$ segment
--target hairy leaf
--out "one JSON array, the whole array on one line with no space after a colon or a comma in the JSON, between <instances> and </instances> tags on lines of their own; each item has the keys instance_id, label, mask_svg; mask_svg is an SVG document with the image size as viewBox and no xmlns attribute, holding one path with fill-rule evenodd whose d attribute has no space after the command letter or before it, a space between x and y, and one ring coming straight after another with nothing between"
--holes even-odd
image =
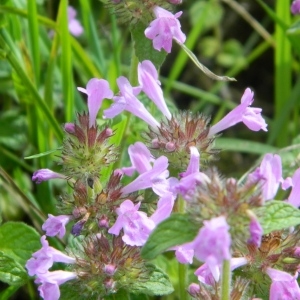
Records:
<instances>
[{"instance_id":1,"label":"hairy leaf","mask_svg":"<svg viewBox=\"0 0 300 300\"><path fill-rule=\"evenodd\" d=\"M148 259L153 259L159 254L173 246L183 244L192 240L196 235L199 229L195 224L190 221L188 215L176 213L170 217L162 222L158 225L150 236L143 248L141 254L143 258Z\"/></svg>"},{"instance_id":2,"label":"hairy leaf","mask_svg":"<svg viewBox=\"0 0 300 300\"><path fill-rule=\"evenodd\" d=\"M300 224L300 210L293 206L285 202L273 200L266 203L266 205L256 210L260 223L263 228L265 235L273 231L278 230L285 229Z\"/></svg>"}]
</instances>

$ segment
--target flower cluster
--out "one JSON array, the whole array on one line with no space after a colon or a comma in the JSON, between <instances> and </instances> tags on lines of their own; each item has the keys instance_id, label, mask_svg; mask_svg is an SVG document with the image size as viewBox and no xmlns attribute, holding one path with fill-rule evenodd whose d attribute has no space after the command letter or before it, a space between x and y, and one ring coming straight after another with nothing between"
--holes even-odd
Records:
<instances>
[{"instance_id":1,"label":"flower cluster","mask_svg":"<svg viewBox=\"0 0 300 300\"><path fill-rule=\"evenodd\" d=\"M197 265L195 273L200 284L191 284L188 291L192 297L199 299L220 299L222 270L226 262L230 264L231 271L240 270L232 285L231 294L232 299L242 299L253 289L253 297L259 294L259 289L248 279L252 276L269 276L270 299L300 299L300 291L296 280L300 264L298 244L299 229L273 231L266 235L260 222L263 209L267 202L272 202L280 186L284 189L293 188L285 204L299 208L300 169L291 177L283 179L280 155L266 154L259 167L242 180L223 177L210 163L218 157L219 150L213 146L220 132L242 121L251 131L267 130L267 125L261 114L262 110L252 106L255 94L247 87L239 104L217 123L211 125L209 116L187 112L171 113L165 102L157 69L150 60L139 61L136 73L139 83L133 87L128 78L122 76L117 79L118 92L114 93L105 79L91 78L85 88L77 87L79 91L87 96L88 113L78 114L76 122L64 124L65 137L60 158L61 174L45 168L37 171L31 177L37 184L53 178L67 180L72 190L69 194L62 195L59 203L57 216L49 215L42 228L47 234L41 238L42 248L33 254L26 265L29 275L35 276L41 298L57 300L60 296L59 286L71 281L74 292L79 293L87 299L98 299L122 290L130 292L160 295L171 292L167 282L162 290L152 291L152 283L159 278L164 282L168 276L141 257L141 250L155 229L175 211L186 213L197 228L197 235L189 242L167 249L174 252L179 263ZM130 23L147 22L145 36L153 41L153 49L171 52L173 39L181 45L186 41L178 19L182 12L173 15L167 8L182 1L110 1L105 3ZM136 142L128 147L130 165L116 168L114 164L120 157L119 148L114 145L113 138L118 129L112 129L108 124L124 110L145 122L145 130L141 136L145 140ZM70 233L72 242L67 249L68 255L49 246L46 236L63 238ZM151 114L141 100L145 96L154 103L161 114L159 120ZM103 110L103 121L101 127L97 122L97 116L105 99L112 101L111 106ZM57 262L67 264L64 271L48 271ZM70 11L69 20L74 22L75 13ZM248 273L247 278L243 278L242 273Z\"/></svg>"}]
</instances>

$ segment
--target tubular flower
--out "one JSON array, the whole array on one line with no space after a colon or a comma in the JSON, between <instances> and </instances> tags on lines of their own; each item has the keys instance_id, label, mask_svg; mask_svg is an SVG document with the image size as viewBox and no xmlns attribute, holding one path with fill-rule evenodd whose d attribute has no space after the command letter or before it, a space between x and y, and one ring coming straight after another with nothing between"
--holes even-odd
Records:
<instances>
[{"instance_id":1,"label":"tubular flower","mask_svg":"<svg viewBox=\"0 0 300 300\"><path fill-rule=\"evenodd\" d=\"M262 194L265 200L269 200L273 198L276 194L279 186L282 181L283 181L282 176L282 170L281 159L279 155L274 155L269 153L264 156L260 166L254 172L249 175L251 180L258 181L262 181Z\"/></svg>"},{"instance_id":2,"label":"tubular flower","mask_svg":"<svg viewBox=\"0 0 300 300\"><path fill-rule=\"evenodd\" d=\"M174 39L178 42L182 44L184 43L186 38L185 34L181 31L181 27L180 23L177 19L181 16L182 12L179 12L174 15L168 11L158 6L153 9L156 19L151 22L149 26L145 31L145 36L153 41L153 46L155 50L161 51L162 47L167 53L171 53L172 43L172 39Z\"/></svg>"},{"instance_id":3,"label":"tubular flower","mask_svg":"<svg viewBox=\"0 0 300 300\"><path fill-rule=\"evenodd\" d=\"M272 279L272 283L270 289L270 300L290 300L288 299L300 300L300 290L297 281L297 276L293 276L285 272L275 269L271 268L267 268L266 272L270 277Z\"/></svg>"},{"instance_id":4,"label":"tubular flower","mask_svg":"<svg viewBox=\"0 0 300 300\"><path fill-rule=\"evenodd\" d=\"M77 88L79 91L88 95L88 100L87 100L89 115L89 127L95 126L96 118L98 112L102 104L102 102L105 98L110 99L113 97L113 93L109 86L109 82L103 79L91 78L87 84L86 89L79 87Z\"/></svg>"},{"instance_id":5,"label":"tubular flower","mask_svg":"<svg viewBox=\"0 0 300 300\"><path fill-rule=\"evenodd\" d=\"M117 79L117 83L119 87L120 91L119 96L112 97L114 102L110 108L104 110L104 118L113 118L125 110L131 113L144 121L153 127L158 127L159 123L156 120L148 111L142 103L138 100L137 95L141 89L139 88L133 88L130 84L127 78L122 76Z\"/></svg>"},{"instance_id":6,"label":"tubular flower","mask_svg":"<svg viewBox=\"0 0 300 300\"><path fill-rule=\"evenodd\" d=\"M230 253L231 239L229 232L229 227L226 221L225 217L221 216L220 217L214 218L208 221L204 221L204 226L200 230L197 236L193 241L194 255L197 259L206 263L210 269L216 281L218 281L219 277L219 272L217 272L218 268L222 264L223 260L229 260L231 257Z\"/></svg>"},{"instance_id":7,"label":"tubular flower","mask_svg":"<svg viewBox=\"0 0 300 300\"><path fill-rule=\"evenodd\" d=\"M168 108L164 99L162 90L160 86L160 82L158 79L158 73L155 67L151 61L147 60L146 60L138 64L138 79L143 91L155 104L164 115L167 119L171 119L171 114Z\"/></svg>"},{"instance_id":8,"label":"tubular flower","mask_svg":"<svg viewBox=\"0 0 300 300\"><path fill-rule=\"evenodd\" d=\"M73 272L61 271L60 269L59 271L47 272L42 274L38 274L38 278L34 281L36 282L34 283L41 284L38 288L41 297L46 300L57 300L60 298L60 294L59 285L60 285L70 280L77 278L77 274Z\"/></svg>"},{"instance_id":9,"label":"tubular flower","mask_svg":"<svg viewBox=\"0 0 300 300\"><path fill-rule=\"evenodd\" d=\"M51 179L66 179L66 176L63 175L53 171L49 169L41 169L36 171L35 171L32 177L32 180L36 182L38 184L44 181Z\"/></svg>"},{"instance_id":10,"label":"tubular flower","mask_svg":"<svg viewBox=\"0 0 300 300\"><path fill-rule=\"evenodd\" d=\"M65 225L72 219L72 216L71 215L67 215L53 216L52 214L48 214L48 218L42 226L42 229L47 232L46 233L47 236L54 236L59 235L60 239L61 238L65 235L66 231Z\"/></svg>"},{"instance_id":11,"label":"tubular flower","mask_svg":"<svg viewBox=\"0 0 300 300\"><path fill-rule=\"evenodd\" d=\"M122 188L122 193L125 194L131 193L140 190L146 189L151 187L155 193L162 197L165 192L169 192L168 188L169 188L168 182L166 178L169 176L169 171L167 170L168 164L168 158L162 156L154 161L152 168L141 174L134 180L126 186ZM164 185L166 190L164 192Z\"/></svg>"},{"instance_id":12,"label":"tubular flower","mask_svg":"<svg viewBox=\"0 0 300 300\"><path fill-rule=\"evenodd\" d=\"M42 248L36 252L32 254L33 257L28 260L26 264L26 267L30 276L42 274L46 273L52 266L54 262L61 262L70 264L71 263L75 263L75 258L68 256L60 251L54 248L49 246L47 239L46 241L46 236L42 236L41 238Z\"/></svg>"},{"instance_id":13,"label":"tubular flower","mask_svg":"<svg viewBox=\"0 0 300 300\"><path fill-rule=\"evenodd\" d=\"M248 107L254 102L253 96L253 92L248 87L244 93L241 99L241 104L239 105L230 112L221 120L216 124L211 127L209 132L209 136L212 136L242 121L250 130L257 131L261 130L267 131L267 125L264 119L262 118L261 113L262 109L253 107Z\"/></svg>"},{"instance_id":14,"label":"tubular flower","mask_svg":"<svg viewBox=\"0 0 300 300\"><path fill-rule=\"evenodd\" d=\"M123 228L124 234L122 238L125 243L131 246L140 246L144 245L155 225L153 221L147 217L146 213L138 211L140 203L134 205L132 201L128 200L125 200L116 211L118 215L118 217L114 225L110 228L108 232L115 235L119 235L121 229Z\"/></svg>"},{"instance_id":15,"label":"tubular flower","mask_svg":"<svg viewBox=\"0 0 300 300\"><path fill-rule=\"evenodd\" d=\"M284 189L288 188L288 187L292 186L292 189L289 196L287 200L287 202L296 207L299 207L300 205L300 201L299 197L300 191L300 168L296 170L291 179L289 176L285 181L284 184Z\"/></svg>"}]
</instances>

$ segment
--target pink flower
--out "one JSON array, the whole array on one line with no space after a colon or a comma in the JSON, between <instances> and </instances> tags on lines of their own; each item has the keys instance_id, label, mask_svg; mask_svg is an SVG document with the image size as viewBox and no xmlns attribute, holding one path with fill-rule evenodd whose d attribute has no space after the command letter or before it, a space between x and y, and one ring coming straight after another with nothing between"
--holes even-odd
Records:
<instances>
[{"instance_id":1,"label":"pink flower","mask_svg":"<svg viewBox=\"0 0 300 300\"><path fill-rule=\"evenodd\" d=\"M175 196L173 194L169 193L165 193L165 195L160 198L157 204L157 208L155 212L151 215L150 219L157 225L158 224L170 216L174 205L175 200Z\"/></svg>"},{"instance_id":2,"label":"pink flower","mask_svg":"<svg viewBox=\"0 0 300 300\"><path fill-rule=\"evenodd\" d=\"M185 264L189 263L190 265L193 261L194 251L193 247L193 243L188 243L172 248L176 250L175 253L176 258L180 263Z\"/></svg>"},{"instance_id":3,"label":"pink flower","mask_svg":"<svg viewBox=\"0 0 300 300\"><path fill-rule=\"evenodd\" d=\"M251 216L250 226L249 224L250 237L247 242L249 244L255 245L256 248L260 247L261 243L261 239L263 234L263 230L259 222L255 216L253 216L252 218Z\"/></svg>"},{"instance_id":4,"label":"pink flower","mask_svg":"<svg viewBox=\"0 0 300 300\"><path fill-rule=\"evenodd\" d=\"M174 39L180 43L184 43L186 38L185 34L181 31L181 27L180 23L177 19L181 16L182 12L179 12L174 15L168 11L158 6L153 9L156 19L151 22L149 26L145 31L145 36L153 41L153 47L160 52L162 48L169 53L171 52L172 44L172 39Z\"/></svg>"},{"instance_id":5,"label":"pink flower","mask_svg":"<svg viewBox=\"0 0 300 300\"><path fill-rule=\"evenodd\" d=\"M77 37L83 33L83 28L79 21L76 18L77 13L75 9L71 6L68 6L68 24L69 30L71 34Z\"/></svg>"},{"instance_id":6,"label":"pink flower","mask_svg":"<svg viewBox=\"0 0 300 300\"><path fill-rule=\"evenodd\" d=\"M147 147L141 142L137 142L133 145L129 145L128 152L132 166L128 167L124 167L116 171L122 174L126 174L128 176L132 176L135 171L136 171L140 174L141 174L152 169L152 167L151 163L155 161L155 160Z\"/></svg>"},{"instance_id":7,"label":"pink flower","mask_svg":"<svg viewBox=\"0 0 300 300\"><path fill-rule=\"evenodd\" d=\"M153 127L159 127L159 123L148 111L142 103L138 100L137 96L141 89L140 87L132 87L129 82L127 78L122 76L117 79L117 83L119 87L120 91L119 96L113 97L114 104L109 108L104 111L104 118L113 118L125 110L131 113L144 121Z\"/></svg>"},{"instance_id":8,"label":"pink flower","mask_svg":"<svg viewBox=\"0 0 300 300\"><path fill-rule=\"evenodd\" d=\"M65 235L66 231L65 225L72 219L72 216L68 215L53 216L52 214L48 214L48 218L42 226L42 229L47 232L46 233L47 236L54 236L59 235L60 239L61 238Z\"/></svg>"},{"instance_id":9,"label":"pink flower","mask_svg":"<svg viewBox=\"0 0 300 300\"><path fill-rule=\"evenodd\" d=\"M266 272L269 276L271 278L272 282L270 289L270 300L289 300L291 299L296 300L300 300L300 290L297 281L297 276L293 276L283 271L271 268L267 268Z\"/></svg>"},{"instance_id":10,"label":"pink flower","mask_svg":"<svg viewBox=\"0 0 300 300\"><path fill-rule=\"evenodd\" d=\"M36 182L38 184L44 181L51 179L66 179L66 176L63 175L52 171L53 170L47 169L42 169L35 171L32 177L32 180Z\"/></svg>"},{"instance_id":11,"label":"pink flower","mask_svg":"<svg viewBox=\"0 0 300 300\"><path fill-rule=\"evenodd\" d=\"M199 267L194 273L198 278L199 281L205 284L213 286L216 282L218 282L220 275L220 268L218 267L215 268L214 273L214 277L213 274L210 267L209 268L208 264L205 263Z\"/></svg>"},{"instance_id":12,"label":"pink flower","mask_svg":"<svg viewBox=\"0 0 300 300\"><path fill-rule=\"evenodd\" d=\"M291 6L291 10L292 14L300 14L300 2L299 0L295 0L295 2L294 0Z\"/></svg>"},{"instance_id":13,"label":"pink flower","mask_svg":"<svg viewBox=\"0 0 300 300\"><path fill-rule=\"evenodd\" d=\"M122 238L125 243L132 246L140 246L144 245L155 225L153 221L147 217L146 213L138 211L140 203L134 205L132 201L126 199L116 210L118 217L115 223L108 231L110 234L119 235L121 229L123 228L124 234Z\"/></svg>"},{"instance_id":14,"label":"pink flower","mask_svg":"<svg viewBox=\"0 0 300 300\"><path fill-rule=\"evenodd\" d=\"M46 273L53 264L53 262L61 262L70 264L71 263L75 263L75 258L66 255L60 251L54 248L49 246L47 239L46 241L46 237L45 235L41 237L41 241L42 247L41 249L32 254L32 258L29 259L25 265L27 269L30 276Z\"/></svg>"},{"instance_id":15,"label":"pink flower","mask_svg":"<svg viewBox=\"0 0 300 300\"><path fill-rule=\"evenodd\" d=\"M36 278L35 283L40 284L41 284L38 288L41 297L45 300L57 300L60 298L60 294L59 285L60 285L70 280L77 278L77 274L75 272L71 272L63 271L59 270L59 271L48 272L41 274L39 274L37 280Z\"/></svg>"},{"instance_id":16,"label":"pink flower","mask_svg":"<svg viewBox=\"0 0 300 300\"><path fill-rule=\"evenodd\" d=\"M105 98L110 99L113 97L113 93L109 86L109 82L103 79L91 78L87 84L86 89L80 87L76 88L80 91L88 95L88 100L87 100L89 115L89 125L90 127L95 126L96 118L98 112L101 106L103 101Z\"/></svg>"},{"instance_id":17,"label":"pink flower","mask_svg":"<svg viewBox=\"0 0 300 300\"><path fill-rule=\"evenodd\" d=\"M239 105L230 112L221 120L216 124L211 127L209 132L209 136L215 135L215 134L224 130L242 121L250 130L257 131L261 130L267 131L267 125L264 119L262 118L261 113L262 109L253 107L249 107L253 102L253 93L248 87L244 93L241 100L241 104Z\"/></svg>"},{"instance_id":18,"label":"pink flower","mask_svg":"<svg viewBox=\"0 0 300 300\"><path fill-rule=\"evenodd\" d=\"M279 155L274 155L269 153L264 156L260 166L254 172L249 175L250 180L257 181L262 181L262 193L265 200L273 199L277 192L279 186L282 181L282 170L281 159Z\"/></svg>"},{"instance_id":19,"label":"pink flower","mask_svg":"<svg viewBox=\"0 0 300 300\"><path fill-rule=\"evenodd\" d=\"M158 73L155 67L151 61L147 60L146 60L138 64L138 79L143 91L155 104L164 115L165 116L169 119L171 119L171 114L168 108L164 99L162 90L160 86L160 82L158 79Z\"/></svg>"},{"instance_id":20,"label":"pink flower","mask_svg":"<svg viewBox=\"0 0 300 300\"><path fill-rule=\"evenodd\" d=\"M164 196L162 195L169 191L169 182L166 180L169 175L169 171L167 170L168 166L168 160L164 155L153 161L153 166L145 172L140 174L137 178L127 185L122 188L122 194L128 194L140 190L146 189L151 187L156 194L160 196Z\"/></svg>"},{"instance_id":21,"label":"pink flower","mask_svg":"<svg viewBox=\"0 0 300 300\"><path fill-rule=\"evenodd\" d=\"M290 194L287 200L287 202L296 207L299 207L300 205L300 196L299 198L300 192L300 168L296 170L291 179L289 176L284 182L283 184L283 188L285 189L291 186L292 186L292 189Z\"/></svg>"},{"instance_id":22,"label":"pink flower","mask_svg":"<svg viewBox=\"0 0 300 300\"><path fill-rule=\"evenodd\" d=\"M204 221L204 226L200 230L193 242L194 255L197 259L206 263L211 271L216 281L218 281L218 275L217 270L224 260L229 260L231 257L230 253L231 239L229 232L229 227L224 216L220 216L212 219L208 221Z\"/></svg>"},{"instance_id":23,"label":"pink flower","mask_svg":"<svg viewBox=\"0 0 300 300\"><path fill-rule=\"evenodd\" d=\"M199 171L200 167L200 155L196 147L190 147L190 159L189 164L186 171L180 174L181 179L180 180L173 188L175 192L180 194L182 195L184 199L188 201L195 191L196 185L202 182L208 182L211 180L205 174Z\"/></svg>"}]
</instances>

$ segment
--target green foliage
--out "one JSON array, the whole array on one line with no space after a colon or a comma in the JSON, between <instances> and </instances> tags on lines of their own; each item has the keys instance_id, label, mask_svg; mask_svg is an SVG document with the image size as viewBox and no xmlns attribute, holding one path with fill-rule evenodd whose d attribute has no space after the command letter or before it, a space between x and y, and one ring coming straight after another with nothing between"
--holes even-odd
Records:
<instances>
[{"instance_id":1,"label":"green foliage","mask_svg":"<svg viewBox=\"0 0 300 300\"><path fill-rule=\"evenodd\" d=\"M130 286L130 292L133 293L139 294L154 295L167 295L173 292L173 288L171 283L167 275L160 269L154 265L152 264L147 264L146 267L150 275L146 282L138 282L138 281L134 284Z\"/></svg>"},{"instance_id":2,"label":"green foliage","mask_svg":"<svg viewBox=\"0 0 300 300\"><path fill-rule=\"evenodd\" d=\"M28 275L26 271L23 266L12 258L6 255L2 252L0 250L0 281L4 282L10 285L20 286L24 284L28 281Z\"/></svg>"},{"instance_id":3,"label":"green foliage","mask_svg":"<svg viewBox=\"0 0 300 300\"><path fill-rule=\"evenodd\" d=\"M32 253L36 251L41 247L40 240L40 235L31 227L23 223L19 222L7 222L2 224L0 228L0 250L5 256L10 258L20 265L24 267L27 260L31 257Z\"/></svg>"},{"instance_id":4,"label":"green foliage","mask_svg":"<svg viewBox=\"0 0 300 300\"><path fill-rule=\"evenodd\" d=\"M262 207L257 210L257 214L259 215L259 220L265 235L273 231L280 230L287 228L296 226L300 224L300 210L291 205L287 203L280 201L273 200L268 202Z\"/></svg>"},{"instance_id":5,"label":"green foliage","mask_svg":"<svg viewBox=\"0 0 300 300\"><path fill-rule=\"evenodd\" d=\"M170 217L159 224L152 233L148 239L141 252L142 256L146 259L153 259L159 254L173 246L183 244L192 240L196 235L198 230L197 226L190 221L189 216L184 214L174 213Z\"/></svg>"}]
</instances>

